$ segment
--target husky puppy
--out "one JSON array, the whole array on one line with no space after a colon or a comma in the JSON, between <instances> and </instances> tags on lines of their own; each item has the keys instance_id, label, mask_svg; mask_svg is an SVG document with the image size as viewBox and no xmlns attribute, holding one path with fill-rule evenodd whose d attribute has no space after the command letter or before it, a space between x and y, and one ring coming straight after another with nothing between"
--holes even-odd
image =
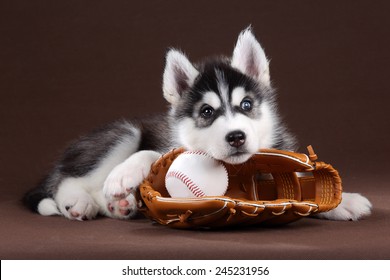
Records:
<instances>
[{"instance_id":1,"label":"husky puppy","mask_svg":"<svg viewBox=\"0 0 390 280\"><path fill-rule=\"evenodd\" d=\"M228 163L237 164L245 162L260 148L295 149L295 139L288 131L280 119L275 102L275 93L270 83L269 63L262 48L253 34L250 28L241 32L231 58L220 57L207 60L194 66L183 53L174 49L167 52L166 65L163 76L163 95L172 107L167 114L131 121L121 120L102 127L80 138L68 147L51 172L37 187L25 195L24 202L28 207L42 215L62 215L71 220L91 220L99 214L115 218L126 219L135 215L137 207L135 195L138 186L150 170L150 165L164 153L176 147L183 146L187 149L205 151L215 158ZM360 194L343 194L343 203L333 211L321 215L320 217L339 220L356 220L370 213L371 203Z\"/></svg>"}]
</instances>

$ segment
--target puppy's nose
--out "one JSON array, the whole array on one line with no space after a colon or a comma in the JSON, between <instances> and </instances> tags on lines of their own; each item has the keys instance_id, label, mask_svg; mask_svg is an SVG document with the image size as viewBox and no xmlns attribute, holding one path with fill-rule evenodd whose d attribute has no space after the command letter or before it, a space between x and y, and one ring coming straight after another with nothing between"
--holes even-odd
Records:
<instances>
[{"instance_id":1,"label":"puppy's nose","mask_svg":"<svg viewBox=\"0 0 390 280\"><path fill-rule=\"evenodd\" d=\"M229 144L231 146L237 148L241 146L245 143L246 137L245 133L242 131L237 130L237 131L230 132L230 133L226 135L226 140Z\"/></svg>"}]
</instances>

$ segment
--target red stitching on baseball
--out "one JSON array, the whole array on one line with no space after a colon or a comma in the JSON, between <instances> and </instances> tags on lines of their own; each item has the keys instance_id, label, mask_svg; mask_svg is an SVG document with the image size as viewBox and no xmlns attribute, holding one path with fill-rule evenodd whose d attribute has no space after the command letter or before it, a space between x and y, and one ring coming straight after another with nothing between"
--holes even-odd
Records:
<instances>
[{"instance_id":1,"label":"red stitching on baseball","mask_svg":"<svg viewBox=\"0 0 390 280\"><path fill-rule=\"evenodd\" d=\"M182 154L188 154L203 155L209 157L211 156L206 153L202 151L186 151Z\"/></svg>"},{"instance_id":2,"label":"red stitching on baseball","mask_svg":"<svg viewBox=\"0 0 390 280\"><path fill-rule=\"evenodd\" d=\"M165 176L168 177L173 177L178 179L182 181L195 196L198 197L206 196L206 194L187 176L181 172L179 171L171 171Z\"/></svg>"}]
</instances>

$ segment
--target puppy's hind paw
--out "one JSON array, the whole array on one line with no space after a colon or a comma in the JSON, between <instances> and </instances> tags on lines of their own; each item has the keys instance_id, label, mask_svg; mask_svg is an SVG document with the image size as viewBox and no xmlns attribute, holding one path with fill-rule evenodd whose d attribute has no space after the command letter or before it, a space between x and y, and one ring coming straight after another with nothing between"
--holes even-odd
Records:
<instances>
[{"instance_id":1,"label":"puppy's hind paw","mask_svg":"<svg viewBox=\"0 0 390 280\"><path fill-rule=\"evenodd\" d=\"M114 200L108 201L107 206L108 213L106 210L106 215L113 218L120 219L129 219L135 216L137 212L137 202L133 194L129 194L127 197L119 200Z\"/></svg>"},{"instance_id":2,"label":"puppy's hind paw","mask_svg":"<svg viewBox=\"0 0 390 280\"><path fill-rule=\"evenodd\" d=\"M74 220L82 221L86 220L90 220L96 217L99 211L99 207L93 200L90 196L86 194L78 197L69 198L61 203L60 209L63 215L69 219Z\"/></svg>"}]
</instances>

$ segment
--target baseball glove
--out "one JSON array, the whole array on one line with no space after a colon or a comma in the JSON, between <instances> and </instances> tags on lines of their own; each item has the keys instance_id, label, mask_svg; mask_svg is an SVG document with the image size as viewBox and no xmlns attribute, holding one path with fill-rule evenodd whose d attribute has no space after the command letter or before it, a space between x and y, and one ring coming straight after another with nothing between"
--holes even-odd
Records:
<instances>
[{"instance_id":1,"label":"baseball glove","mask_svg":"<svg viewBox=\"0 0 390 280\"><path fill-rule=\"evenodd\" d=\"M211 228L241 225L266 224L281 224L293 222L303 217L334 209L341 201L342 186L339 174L331 165L317 161L317 156L309 145L309 155L272 149L261 150L245 163L238 165L224 164L228 172L229 184L225 196L209 196L197 198L171 198L165 187L165 176L169 167L178 155L185 151L183 148L175 149L164 155L152 165L149 175L140 186L140 201L139 210L156 222L175 228Z\"/></svg>"}]
</instances>

